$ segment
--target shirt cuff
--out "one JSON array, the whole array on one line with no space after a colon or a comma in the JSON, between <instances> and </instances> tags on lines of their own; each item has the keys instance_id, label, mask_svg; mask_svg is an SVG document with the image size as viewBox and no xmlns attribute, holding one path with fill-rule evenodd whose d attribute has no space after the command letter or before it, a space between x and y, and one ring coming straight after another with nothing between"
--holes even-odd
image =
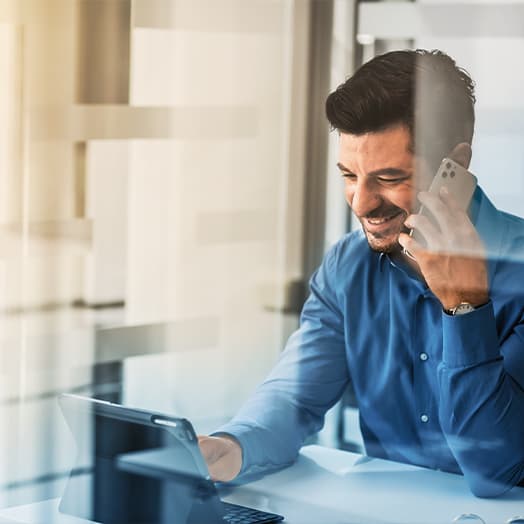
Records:
<instances>
[{"instance_id":1,"label":"shirt cuff","mask_svg":"<svg viewBox=\"0 0 524 524\"><path fill-rule=\"evenodd\" d=\"M252 441L256 440L255 432L252 427L240 424L230 423L221 427L210 435L213 436L228 435L238 441L242 451L242 464L241 469L236 479L247 474L255 474L264 470L264 467L256 466L257 462L260 462L260 457L257 456L256 450L262 448Z\"/></svg>"},{"instance_id":2,"label":"shirt cuff","mask_svg":"<svg viewBox=\"0 0 524 524\"><path fill-rule=\"evenodd\" d=\"M492 301L467 314L453 316L443 313L442 317L443 335L443 362L446 367L452 368L473 366L484 362L494 360L500 357L500 352L495 318Z\"/></svg>"}]
</instances>

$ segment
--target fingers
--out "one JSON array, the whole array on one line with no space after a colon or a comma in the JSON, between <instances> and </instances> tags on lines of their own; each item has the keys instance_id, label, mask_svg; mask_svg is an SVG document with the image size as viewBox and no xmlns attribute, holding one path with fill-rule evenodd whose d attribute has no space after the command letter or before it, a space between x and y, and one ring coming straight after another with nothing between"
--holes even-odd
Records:
<instances>
[{"instance_id":1,"label":"fingers","mask_svg":"<svg viewBox=\"0 0 524 524\"><path fill-rule=\"evenodd\" d=\"M452 212L459 213L465 213L463 209L459 205L453 194L449 192L448 188L444 186L440 191L440 197L442 200Z\"/></svg>"},{"instance_id":2,"label":"fingers","mask_svg":"<svg viewBox=\"0 0 524 524\"><path fill-rule=\"evenodd\" d=\"M438 196L429 192L420 192L418 198L423 205L420 214L410 216L405 223L407 227L414 229L426 242L428 251L444 253L465 254L476 256L484 254L482 242L466 211L462 210L453 196L446 188L442 188ZM424 210L434 219L434 223L424 215Z\"/></svg>"},{"instance_id":3,"label":"fingers","mask_svg":"<svg viewBox=\"0 0 524 524\"><path fill-rule=\"evenodd\" d=\"M232 438L199 436L198 441L201 452L207 464L209 473L213 481L229 481L235 478L238 474L241 468L242 462L242 451L240 446L237 441Z\"/></svg>"},{"instance_id":4,"label":"fingers","mask_svg":"<svg viewBox=\"0 0 524 524\"><path fill-rule=\"evenodd\" d=\"M215 456L217 448L216 444L213 441L211 437L203 436L198 436L198 443L202 454L205 461L209 465L216 461L216 457Z\"/></svg>"},{"instance_id":5,"label":"fingers","mask_svg":"<svg viewBox=\"0 0 524 524\"><path fill-rule=\"evenodd\" d=\"M439 196L428 192L423 192L419 193L418 198L422 204L426 207L434 218L442 234L447 238L452 238L455 234L458 227L462 226L469 221L466 213L459 208L452 195L445 191L441 191Z\"/></svg>"},{"instance_id":6,"label":"fingers","mask_svg":"<svg viewBox=\"0 0 524 524\"><path fill-rule=\"evenodd\" d=\"M442 249L442 237L441 233L435 225L425 216L420 214L410 215L404 224L411 229L415 230L416 234L412 235L412 239L417 241L421 248L424 247L428 250L435 251Z\"/></svg>"},{"instance_id":7,"label":"fingers","mask_svg":"<svg viewBox=\"0 0 524 524\"><path fill-rule=\"evenodd\" d=\"M231 462L230 457L225 455L220 458L210 466L208 466L209 473L213 481L227 482L233 480L237 476L238 472L234 467Z\"/></svg>"},{"instance_id":8,"label":"fingers","mask_svg":"<svg viewBox=\"0 0 524 524\"><path fill-rule=\"evenodd\" d=\"M412 237L405 233L400 233L398 241L401 246L408 255L411 258L416 261L419 254L423 251L423 247Z\"/></svg>"}]
</instances>

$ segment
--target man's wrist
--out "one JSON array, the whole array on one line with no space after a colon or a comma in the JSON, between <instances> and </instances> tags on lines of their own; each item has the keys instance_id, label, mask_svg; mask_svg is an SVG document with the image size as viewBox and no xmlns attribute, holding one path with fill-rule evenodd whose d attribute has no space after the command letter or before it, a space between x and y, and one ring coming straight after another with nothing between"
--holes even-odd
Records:
<instances>
[{"instance_id":1,"label":"man's wrist","mask_svg":"<svg viewBox=\"0 0 524 524\"><path fill-rule=\"evenodd\" d=\"M473 313L455 317L444 314L442 319L443 335L443 345L442 362L447 369L469 366L488 361L500 356L500 351L498 344L497 326L492 301L477 309Z\"/></svg>"},{"instance_id":2,"label":"man's wrist","mask_svg":"<svg viewBox=\"0 0 524 524\"><path fill-rule=\"evenodd\" d=\"M459 307L463 304L468 304L475 309L477 309L488 303L490 299L488 294L484 293L470 293L468 294L464 293L464 294L451 297L447 299L442 301L442 305L445 312L453 311L453 310Z\"/></svg>"},{"instance_id":3,"label":"man's wrist","mask_svg":"<svg viewBox=\"0 0 524 524\"><path fill-rule=\"evenodd\" d=\"M479 304L473 304L469 302L465 301L461 302L453 308L447 309L445 307L444 311L447 315L454 316L459 316L470 313L488 304L489 303L489 299Z\"/></svg>"}]
</instances>

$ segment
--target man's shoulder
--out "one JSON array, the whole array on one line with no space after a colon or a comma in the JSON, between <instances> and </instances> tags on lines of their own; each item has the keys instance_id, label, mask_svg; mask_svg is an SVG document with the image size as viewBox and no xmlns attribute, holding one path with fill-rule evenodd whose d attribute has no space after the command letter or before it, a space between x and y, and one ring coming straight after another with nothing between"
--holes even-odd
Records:
<instances>
[{"instance_id":1,"label":"man's shoulder","mask_svg":"<svg viewBox=\"0 0 524 524\"><path fill-rule=\"evenodd\" d=\"M514 259L519 259L524 261L524 218L520 217L497 208L482 191L479 191L480 199L480 207L476 225L484 243L486 248L488 257L495 260Z\"/></svg>"},{"instance_id":2,"label":"man's shoulder","mask_svg":"<svg viewBox=\"0 0 524 524\"><path fill-rule=\"evenodd\" d=\"M509 213L504 211L498 210L499 217L501 222L504 226L504 231L505 233L502 240L502 248L501 257L510 256L520 260L520 262L524 262L524 218Z\"/></svg>"},{"instance_id":3,"label":"man's shoulder","mask_svg":"<svg viewBox=\"0 0 524 524\"><path fill-rule=\"evenodd\" d=\"M524 218L516 215L511 214L507 212L499 210L499 214L502 220L506 223L508 228L509 228L511 233L518 236L524 234Z\"/></svg>"},{"instance_id":4,"label":"man's shoulder","mask_svg":"<svg viewBox=\"0 0 524 524\"><path fill-rule=\"evenodd\" d=\"M516 282L521 282L524 277L524 218L518 216L496 208L488 215L489 221L484 221L484 228L488 230L484 237L487 256L490 261L490 276L492 293L496 291L500 296L523 297L520 287L515 285Z\"/></svg>"}]
</instances>

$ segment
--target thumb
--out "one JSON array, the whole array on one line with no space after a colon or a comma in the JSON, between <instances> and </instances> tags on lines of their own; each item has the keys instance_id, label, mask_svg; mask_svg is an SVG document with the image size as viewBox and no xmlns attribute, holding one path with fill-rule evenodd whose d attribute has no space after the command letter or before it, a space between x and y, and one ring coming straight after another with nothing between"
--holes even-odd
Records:
<instances>
[{"instance_id":1,"label":"thumb","mask_svg":"<svg viewBox=\"0 0 524 524\"><path fill-rule=\"evenodd\" d=\"M217 454L217 446L215 441L212 437L204 436L198 436L198 443L202 454L205 460L208 464L212 464L214 462L218 459Z\"/></svg>"}]
</instances>

